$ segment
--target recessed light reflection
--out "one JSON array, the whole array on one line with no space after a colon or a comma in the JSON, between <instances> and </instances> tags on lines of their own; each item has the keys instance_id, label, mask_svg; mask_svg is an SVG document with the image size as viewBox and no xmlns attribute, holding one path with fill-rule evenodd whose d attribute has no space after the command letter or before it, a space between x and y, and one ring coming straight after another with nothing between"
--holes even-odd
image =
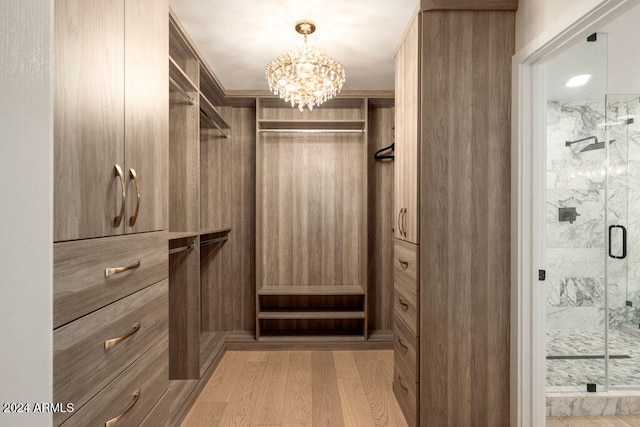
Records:
<instances>
[{"instance_id":1,"label":"recessed light reflection","mask_svg":"<svg viewBox=\"0 0 640 427\"><path fill-rule=\"evenodd\" d=\"M589 74L585 74L581 75L578 75L573 77L569 79L565 85L567 87L576 87L581 86L587 83L591 77L591 75Z\"/></svg>"}]
</instances>

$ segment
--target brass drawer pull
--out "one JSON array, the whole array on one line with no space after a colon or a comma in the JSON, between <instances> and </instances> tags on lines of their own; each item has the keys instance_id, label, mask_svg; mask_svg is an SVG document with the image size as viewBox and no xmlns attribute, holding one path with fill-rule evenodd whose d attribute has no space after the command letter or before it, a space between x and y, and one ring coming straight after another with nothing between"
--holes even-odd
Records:
<instances>
[{"instance_id":1,"label":"brass drawer pull","mask_svg":"<svg viewBox=\"0 0 640 427\"><path fill-rule=\"evenodd\" d=\"M402 375L398 375L398 383L403 390L407 393L409 391L408 387L404 384L404 379Z\"/></svg>"},{"instance_id":2,"label":"brass drawer pull","mask_svg":"<svg viewBox=\"0 0 640 427\"><path fill-rule=\"evenodd\" d=\"M140 188L137 174L133 168L128 169L130 173L130 177L134 182L136 186L137 198L137 202L136 209L134 214L131 218L130 216L129 224L132 228L135 224L139 213L141 194L140 196Z\"/></svg>"},{"instance_id":3,"label":"brass drawer pull","mask_svg":"<svg viewBox=\"0 0 640 427\"><path fill-rule=\"evenodd\" d=\"M133 408L139 399L141 392L140 388L134 392L133 397L133 401L128 408L127 408L119 415L109 420L105 423L105 427L110 427L114 426Z\"/></svg>"},{"instance_id":4,"label":"brass drawer pull","mask_svg":"<svg viewBox=\"0 0 640 427\"><path fill-rule=\"evenodd\" d=\"M105 270L105 278L109 278L110 277L126 271L138 268L141 264L140 260L137 261L128 266L123 267L107 268Z\"/></svg>"},{"instance_id":5,"label":"brass drawer pull","mask_svg":"<svg viewBox=\"0 0 640 427\"><path fill-rule=\"evenodd\" d=\"M404 301L402 297L400 295L399 297L399 302L402 307L403 311L407 311L409 307L408 303Z\"/></svg>"},{"instance_id":6,"label":"brass drawer pull","mask_svg":"<svg viewBox=\"0 0 640 427\"><path fill-rule=\"evenodd\" d=\"M134 334L139 331L141 325L140 322L138 322L132 326L132 330L126 334L122 336L105 341L104 346L105 349L109 349L113 347L119 343L125 340L130 337Z\"/></svg>"},{"instance_id":7,"label":"brass drawer pull","mask_svg":"<svg viewBox=\"0 0 640 427\"><path fill-rule=\"evenodd\" d=\"M398 231L401 238L403 236L402 232L401 223L400 221L403 209L401 208L398 214L397 223L398 227Z\"/></svg>"},{"instance_id":8,"label":"brass drawer pull","mask_svg":"<svg viewBox=\"0 0 640 427\"><path fill-rule=\"evenodd\" d=\"M399 264L401 265L403 269L407 269L409 265L409 262L401 260L398 260Z\"/></svg>"},{"instance_id":9,"label":"brass drawer pull","mask_svg":"<svg viewBox=\"0 0 640 427\"><path fill-rule=\"evenodd\" d=\"M117 163L115 166L115 173L117 177L119 177L121 185L122 191L122 200L121 207L119 215L114 218L114 229L119 227L124 216L126 204L126 193L125 178L122 169Z\"/></svg>"},{"instance_id":10,"label":"brass drawer pull","mask_svg":"<svg viewBox=\"0 0 640 427\"><path fill-rule=\"evenodd\" d=\"M401 339L403 338L398 338L398 341L400 345L404 348L405 353L407 352L408 348L408 346L404 344L403 340Z\"/></svg>"}]
</instances>

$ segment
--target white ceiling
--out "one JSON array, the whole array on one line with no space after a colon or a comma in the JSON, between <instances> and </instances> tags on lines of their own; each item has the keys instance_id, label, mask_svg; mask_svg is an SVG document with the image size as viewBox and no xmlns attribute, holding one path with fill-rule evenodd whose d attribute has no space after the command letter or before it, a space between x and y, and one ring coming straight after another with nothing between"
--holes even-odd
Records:
<instances>
[{"instance_id":1,"label":"white ceiling","mask_svg":"<svg viewBox=\"0 0 640 427\"><path fill-rule=\"evenodd\" d=\"M394 51L412 14L417 8L418 0L170 0L170 5L225 90L269 90L264 74L265 66L270 60L294 46L302 43L302 37L293 29L296 21L306 18L313 19L318 29L309 38L321 51L341 62L346 70L346 82L342 90L394 90Z\"/></svg>"},{"instance_id":2,"label":"white ceiling","mask_svg":"<svg viewBox=\"0 0 640 427\"><path fill-rule=\"evenodd\" d=\"M563 51L548 62L547 79L548 99L559 101L604 101L605 94L636 94L640 93L640 22L640 6L637 6L615 20L597 30L597 42L587 42L586 39L580 40L574 45ZM574 88L568 88L564 85L572 76L591 73L592 77L586 85Z\"/></svg>"}]
</instances>

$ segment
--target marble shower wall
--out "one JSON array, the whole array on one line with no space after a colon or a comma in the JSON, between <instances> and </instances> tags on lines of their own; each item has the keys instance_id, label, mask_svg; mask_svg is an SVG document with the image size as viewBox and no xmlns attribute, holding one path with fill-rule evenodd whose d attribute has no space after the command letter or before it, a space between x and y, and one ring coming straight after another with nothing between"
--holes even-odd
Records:
<instances>
[{"instance_id":1,"label":"marble shower wall","mask_svg":"<svg viewBox=\"0 0 640 427\"><path fill-rule=\"evenodd\" d=\"M616 327L625 324L634 324L637 329L640 316L640 116L630 126L625 123L609 127L609 139L615 141L610 146L609 177L606 181L606 150L580 151L595 141L591 140L566 146L566 142L594 136L601 142L606 139L605 116L605 100L601 102L549 102L547 112L547 273L547 330L586 330L603 331L605 295L605 261L608 269L609 287L610 326ZM628 229L628 255L625 261L606 257L605 238L605 208L608 209L609 223L623 225ZM606 113L609 122L639 113L637 97L634 103L610 98ZM579 215L573 223L559 220L559 208L574 208ZM621 248L618 230L614 230L613 249ZM633 299L633 308L626 307L626 299ZM629 289L627 289L627 265L633 266L629 269Z\"/></svg>"}]
</instances>

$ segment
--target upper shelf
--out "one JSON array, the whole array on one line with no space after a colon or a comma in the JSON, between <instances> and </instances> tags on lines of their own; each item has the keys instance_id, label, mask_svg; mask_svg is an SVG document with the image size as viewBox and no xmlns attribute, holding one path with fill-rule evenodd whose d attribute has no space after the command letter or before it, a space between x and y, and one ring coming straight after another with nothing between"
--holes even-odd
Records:
<instances>
[{"instance_id":1,"label":"upper shelf","mask_svg":"<svg viewBox=\"0 0 640 427\"><path fill-rule=\"evenodd\" d=\"M310 295L364 295L364 289L360 286L332 286L314 285L292 286L276 285L269 286L268 285L262 287L257 293L262 296L273 295Z\"/></svg>"},{"instance_id":2,"label":"upper shelf","mask_svg":"<svg viewBox=\"0 0 640 427\"><path fill-rule=\"evenodd\" d=\"M229 131L230 127L224 119L218 112L216 109L202 93L200 93L200 109L204 116L204 119L201 123L203 127L215 128L219 130L226 138L230 137Z\"/></svg>"},{"instance_id":3,"label":"upper shelf","mask_svg":"<svg viewBox=\"0 0 640 427\"><path fill-rule=\"evenodd\" d=\"M263 119L258 121L258 132L325 132L348 133L364 133L366 128L366 120L335 120L331 119L325 120L290 120L268 119Z\"/></svg>"}]
</instances>

